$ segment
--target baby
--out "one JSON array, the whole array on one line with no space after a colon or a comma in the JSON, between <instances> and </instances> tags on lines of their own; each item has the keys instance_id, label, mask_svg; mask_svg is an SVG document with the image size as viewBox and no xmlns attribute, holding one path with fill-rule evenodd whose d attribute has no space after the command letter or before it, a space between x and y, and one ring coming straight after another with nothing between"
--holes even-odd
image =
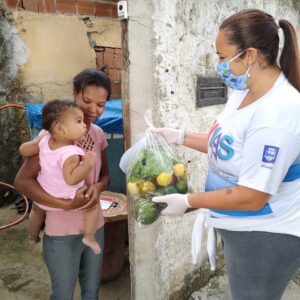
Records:
<instances>
[{"instance_id":1,"label":"baby","mask_svg":"<svg viewBox=\"0 0 300 300\"><path fill-rule=\"evenodd\" d=\"M42 131L36 139L22 144L19 150L22 156L27 157L33 156L39 154L40 165L41 169L37 178L38 182L45 191L54 197L66 199L70 201L74 198L77 190L84 185L84 180L93 167L96 161L96 154L91 151L86 153L78 146L74 144L83 139L86 133L86 126L83 113L73 101L61 100L55 100L46 104L43 109L42 116ZM100 205L99 204L90 209L84 211L84 234L82 242L93 250L96 255L102 251L94 236L97 229ZM45 211L61 210L36 204L34 204L30 213L29 220L29 229L30 239L33 243L37 243L40 239L39 232L45 218Z\"/></svg>"}]
</instances>

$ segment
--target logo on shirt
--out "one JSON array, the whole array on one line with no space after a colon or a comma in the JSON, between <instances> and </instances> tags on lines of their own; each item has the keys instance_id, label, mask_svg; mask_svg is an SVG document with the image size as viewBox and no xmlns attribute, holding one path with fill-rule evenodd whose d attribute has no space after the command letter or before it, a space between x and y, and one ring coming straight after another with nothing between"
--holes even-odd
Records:
<instances>
[{"instance_id":1,"label":"logo on shirt","mask_svg":"<svg viewBox=\"0 0 300 300\"><path fill-rule=\"evenodd\" d=\"M222 129L216 122L209 134L209 145L211 148L211 152L212 156L214 156L216 160L219 158L222 160L227 160L233 157L234 153L234 149L230 146L232 145L234 141L232 137L228 135L223 135L222 133Z\"/></svg>"},{"instance_id":2,"label":"logo on shirt","mask_svg":"<svg viewBox=\"0 0 300 300\"><path fill-rule=\"evenodd\" d=\"M268 145L265 145L264 148L262 160L262 166L268 168L272 168L275 162L279 151L279 147L272 146Z\"/></svg>"}]
</instances>

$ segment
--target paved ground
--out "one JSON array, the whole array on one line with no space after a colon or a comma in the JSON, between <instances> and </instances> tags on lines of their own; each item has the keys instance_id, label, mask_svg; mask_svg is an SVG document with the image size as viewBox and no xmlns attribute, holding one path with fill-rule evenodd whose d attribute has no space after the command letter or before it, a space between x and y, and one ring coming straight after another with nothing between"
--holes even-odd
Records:
<instances>
[{"instance_id":1,"label":"paved ground","mask_svg":"<svg viewBox=\"0 0 300 300\"><path fill-rule=\"evenodd\" d=\"M48 300L50 292L50 283L49 276L42 257L42 242L34 246L28 242L28 222L26 219L24 222L6 230L0 231L0 300ZM130 285L129 262L125 261L124 267L119 277L112 281L101 284L100 297L101 300L130 300ZM0 208L0 226L9 223L18 217L18 216L11 206L6 209ZM76 286L74 300L80 300L80 291L79 286Z\"/></svg>"},{"instance_id":2,"label":"paved ground","mask_svg":"<svg viewBox=\"0 0 300 300\"><path fill-rule=\"evenodd\" d=\"M49 277L42 258L41 243L36 246L32 246L28 241L27 221L24 222L8 230L0 231L0 300L44 300L49 299L50 287ZM118 279L106 283L102 283L101 287L100 296L101 300L130 300L130 282L129 265L127 261ZM220 276L212 278L207 285L200 290L194 292L188 300L231 300L228 285L228 280L225 272ZM300 271L298 273L287 289L282 300L300 300ZM6 220L12 217L15 212L10 209L6 209L0 208L0 225ZM74 300L80 300L79 289L78 285L75 291Z\"/></svg>"},{"instance_id":3,"label":"paved ground","mask_svg":"<svg viewBox=\"0 0 300 300\"><path fill-rule=\"evenodd\" d=\"M218 277L212 278L207 285L200 290L193 293L189 299L190 300L231 300L231 298L228 283L228 279L225 271L224 274ZM282 300L300 300L300 273L299 271L295 278L289 285L282 298ZM264 300L262 299L256 299L259 300Z\"/></svg>"}]
</instances>

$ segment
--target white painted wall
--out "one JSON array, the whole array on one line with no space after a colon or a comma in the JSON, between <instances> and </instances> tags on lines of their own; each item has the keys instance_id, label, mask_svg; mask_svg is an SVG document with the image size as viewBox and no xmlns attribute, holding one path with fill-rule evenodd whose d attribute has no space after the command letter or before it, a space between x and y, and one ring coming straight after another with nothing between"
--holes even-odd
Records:
<instances>
[{"instance_id":1,"label":"white painted wall","mask_svg":"<svg viewBox=\"0 0 300 300\"><path fill-rule=\"evenodd\" d=\"M129 0L128 43L130 57L129 76L129 90L131 138L133 142L137 141L138 137L146 127L143 116L146 109L151 108L155 126L167 126L186 129L198 132L207 132L212 124L215 117L222 109L221 105L196 109L196 75L215 75L214 66L217 61L214 46L214 38L222 21L236 11L246 8L260 8L279 18L286 18L299 27L299 1L263 0L240 0L232 1L202 0L159 0L147 1ZM192 228L195 217L195 212L180 218L172 218L162 217L156 223L145 228L139 228L134 221L130 221L131 260L132 266L132 299L145 300L186 299L200 284L200 275L204 275L208 265L203 263L193 266L191 262L191 249L190 245ZM177 149L186 162L190 160L189 171L191 190L199 191L203 189L207 168L206 156L189 150L182 148ZM204 271L198 272L201 266Z\"/></svg>"}]
</instances>

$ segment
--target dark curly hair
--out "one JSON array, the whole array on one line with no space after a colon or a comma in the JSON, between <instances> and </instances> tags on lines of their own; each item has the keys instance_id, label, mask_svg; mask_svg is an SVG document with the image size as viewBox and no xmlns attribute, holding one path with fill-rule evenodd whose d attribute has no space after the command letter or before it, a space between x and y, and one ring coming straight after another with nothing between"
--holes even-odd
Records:
<instances>
[{"instance_id":1,"label":"dark curly hair","mask_svg":"<svg viewBox=\"0 0 300 300\"><path fill-rule=\"evenodd\" d=\"M92 85L103 88L107 91L108 95L107 99L108 101L111 95L111 81L109 77L103 72L97 69L93 68L89 68L84 70L78 74L73 78L73 85L74 93L77 95L84 92L84 89L88 86L92 86Z\"/></svg>"},{"instance_id":2,"label":"dark curly hair","mask_svg":"<svg viewBox=\"0 0 300 300\"><path fill-rule=\"evenodd\" d=\"M49 102L43 107L42 114L42 128L50 132L52 131L52 128L55 123L56 122L61 121L63 117L67 110L74 107L78 108L78 107L73 100L54 100Z\"/></svg>"}]
</instances>

